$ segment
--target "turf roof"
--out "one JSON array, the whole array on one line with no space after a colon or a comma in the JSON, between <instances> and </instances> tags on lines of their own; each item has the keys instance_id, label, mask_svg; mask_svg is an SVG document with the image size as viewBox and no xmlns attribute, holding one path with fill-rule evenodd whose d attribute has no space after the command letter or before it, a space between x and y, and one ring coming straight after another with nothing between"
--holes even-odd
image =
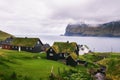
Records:
<instances>
[{"instance_id":1,"label":"turf roof","mask_svg":"<svg viewBox=\"0 0 120 80\"><path fill-rule=\"evenodd\" d=\"M54 42L54 43L52 47L56 53L70 53L75 51L77 46L75 45L78 45L74 42L69 43L67 42Z\"/></svg>"},{"instance_id":2,"label":"turf roof","mask_svg":"<svg viewBox=\"0 0 120 80\"><path fill-rule=\"evenodd\" d=\"M71 52L69 56L71 56L74 61L77 60L78 57L77 57L76 53L72 52L72 54Z\"/></svg>"},{"instance_id":3,"label":"turf roof","mask_svg":"<svg viewBox=\"0 0 120 80\"><path fill-rule=\"evenodd\" d=\"M14 38L11 44L15 46L22 46L29 47L33 47L37 44L37 40L38 42L39 38Z\"/></svg>"}]
</instances>

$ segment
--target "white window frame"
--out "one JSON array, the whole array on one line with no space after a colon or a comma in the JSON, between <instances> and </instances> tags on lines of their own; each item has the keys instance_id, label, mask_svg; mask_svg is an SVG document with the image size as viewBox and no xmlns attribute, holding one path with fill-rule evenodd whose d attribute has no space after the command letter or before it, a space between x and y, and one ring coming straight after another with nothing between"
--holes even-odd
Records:
<instances>
[{"instance_id":1,"label":"white window frame","mask_svg":"<svg viewBox=\"0 0 120 80\"><path fill-rule=\"evenodd\" d=\"M49 53L49 56L53 56L53 53Z\"/></svg>"}]
</instances>

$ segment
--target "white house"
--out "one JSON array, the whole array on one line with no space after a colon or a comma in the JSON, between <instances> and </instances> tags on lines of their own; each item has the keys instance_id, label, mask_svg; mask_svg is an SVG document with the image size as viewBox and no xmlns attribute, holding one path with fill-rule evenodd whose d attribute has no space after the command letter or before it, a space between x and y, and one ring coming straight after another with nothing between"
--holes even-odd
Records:
<instances>
[{"instance_id":1,"label":"white house","mask_svg":"<svg viewBox=\"0 0 120 80\"><path fill-rule=\"evenodd\" d=\"M90 52L90 50L87 45L78 45L79 49L79 55L82 55Z\"/></svg>"}]
</instances>

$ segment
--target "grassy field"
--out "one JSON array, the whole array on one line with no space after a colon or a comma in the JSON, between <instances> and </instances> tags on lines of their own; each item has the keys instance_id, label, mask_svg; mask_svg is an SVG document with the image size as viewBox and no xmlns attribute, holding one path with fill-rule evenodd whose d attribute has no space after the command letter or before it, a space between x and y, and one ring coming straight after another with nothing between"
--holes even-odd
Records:
<instances>
[{"instance_id":1,"label":"grassy field","mask_svg":"<svg viewBox=\"0 0 120 80\"><path fill-rule=\"evenodd\" d=\"M58 68L62 69L61 70L62 73L63 68L67 70L68 70L72 67L67 66L62 63L54 61L48 60L46 58L45 53L37 53L21 52L9 50L4 50L0 49L0 75L4 75L5 73L5 76L10 76L14 71L18 76L22 77L20 76L25 77L25 76L29 77L32 80L40 80L40 79L44 80L48 80L49 75L50 75L52 65L53 67L53 71L56 75L58 72ZM1 76L0 76L1 78L3 77Z\"/></svg>"},{"instance_id":2,"label":"grassy field","mask_svg":"<svg viewBox=\"0 0 120 80\"><path fill-rule=\"evenodd\" d=\"M91 69L98 69L99 67L98 63L99 64L103 65L107 67L106 74L107 79L110 80L119 80L120 78L120 67L119 69L120 63L120 53L92 53L80 56L79 55L80 60L83 60L88 62L88 66L86 67L85 67L82 65L80 65L74 68L66 65L58 61L47 60L46 58L46 54L44 53L32 53L21 51L21 52L9 50L6 50L0 49L0 80L50 80L48 78L50 75L51 69L53 65L53 70L54 74L64 78L59 80L77 80L75 79L83 80L87 80L91 78L92 79L89 73L87 72ZM59 69L61 73L60 75L59 73ZM13 78L17 76L17 79L15 78ZM57 79L54 80L58 80L58 77ZM11 78L13 79L10 79Z\"/></svg>"}]
</instances>

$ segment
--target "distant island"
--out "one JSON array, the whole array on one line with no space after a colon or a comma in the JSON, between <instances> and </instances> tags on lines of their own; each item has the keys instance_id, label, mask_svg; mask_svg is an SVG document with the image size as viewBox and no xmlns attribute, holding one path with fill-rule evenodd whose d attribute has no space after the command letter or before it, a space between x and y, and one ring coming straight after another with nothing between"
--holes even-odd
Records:
<instances>
[{"instance_id":1,"label":"distant island","mask_svg":"<svg viewBox=\"0 0 120 80\"><path fill-rule=\"evenodd\" d=\"M120 21L113 21L111 22L106 23L102 24L99 24L95 26L88 24L83 23L77 24L68 24L66 28L65 33L64 35L67 36L92 36L107 37L120 37Z\"/></svg>"}]
</instances>

